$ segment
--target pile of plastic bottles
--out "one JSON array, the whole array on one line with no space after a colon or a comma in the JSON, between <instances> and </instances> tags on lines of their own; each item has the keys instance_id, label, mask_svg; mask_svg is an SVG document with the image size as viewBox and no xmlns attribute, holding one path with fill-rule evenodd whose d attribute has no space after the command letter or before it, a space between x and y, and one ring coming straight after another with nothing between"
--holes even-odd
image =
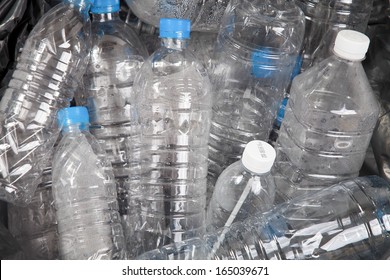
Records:
<instances>
[{"instance_id":1,"label":"pile of plastic bottles","mask_svg":"<svg viewBox=\"0 0 390 280\"><path fill-rule=\"evenodd\" d=\"M0 200L8 203L8 229L2 227L0 252L4 258L55 259L387 259L390 249L390 183L383 174L361 172L379 118L384 114L362 64L369 49L370 39L365 33L371 16L383 1L353 0L195 0L175 1L63 0L42 16L27 38L3 92L0 105Z\"/></svg>"}]
</instances>

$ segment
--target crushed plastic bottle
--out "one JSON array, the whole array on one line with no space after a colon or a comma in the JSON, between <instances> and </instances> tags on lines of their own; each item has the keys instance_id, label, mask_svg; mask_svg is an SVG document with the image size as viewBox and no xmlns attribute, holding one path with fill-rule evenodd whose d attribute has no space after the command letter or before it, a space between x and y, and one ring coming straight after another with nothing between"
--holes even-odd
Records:
<instances>
[{"instance_id":1,"label":"crushed plastic bottle","mask_svg":"<svg viewBox=\"0 0 390 280\"><path fill-rule=\"evenodd\" d=\"M119 19L120 0L114 0L107 1L96 0L91 8L92 18L92 39L91 58L83 80L86 103L90 118L90 131L98 140L105 150L108 158L112 165L117 187L119 208L125 235L128 240L133 233L133 227L136 222L132 220L136 215L136 205L129 193L129 189L138 187L140 176L140 161L141 129L139 117L137 98L133 88L135 77L148 56L148 52L139 39L135 31Z\"/></svg>"},{"instance_id":2,"label":"crushed plastic bottle","mask_svg":"<svg viewBox=\"0 0 390 280\"><path fill-rule=\"evenodd\" d=\"M154 250L141 255L138 259L163 260L205 259L226 260L269 260L308 259L325 260L382 259L390 245L390 184L378 176L369 176L341 182L318 192L295 198L288 202L278 205L263 215L253 217L200 238L196 238L168 245L158 250Z\"/></svg>"},{"instance_id":3,"label":"crushed plastic bottle","mask_svg":"<svg viewBox=\"0 0 390 280\"><path fill-rule=\"evenodd\" d=\"M72 107L60 110L58 114L59 127L62 127L63 137L59 143L53 159L53 193L58 225L60 258L65 259L79 260L92 259L125 259L125 242L119 214L115 181L111 165L104 151L97 141L88 130L89 123L88 112L85 107Z\"/></svg>"},{"instance_id":4,"label":"crushed plastic bottle","mask_svg":"<svg viewBox=\"0 0 390 280\"><path fill-rule=\"evenodd\" d=\"M58 237L58 233L56 215L54 204L54 199L52 193L52 181L51 156L49 166L45 168L42 176L42 183L38 186L36 191L30 204L25 207L19 207L12 204L8 204L8 226L11 233L19 243L25 254L26 259L41 260L50 260L59 259Z\"/></svg>"},{"instance_id":5,"label":"crushed plastic bottle","mask_svg":"<svg viewBox=\"0 0 390 280\"><path fill-rule=\"evenodd\" d=\"M41 180L42 173L59 133L56 121L57 110L69 106L69 101L73 98L78 82L84 73L87 62L90 38L89 9L93 0L65 0L60 4L54 7L41 18L29 35L17 63L16 68L0 102L0 199L22 206L30 202L37 187Z\"/></svg>"}]
</instances>

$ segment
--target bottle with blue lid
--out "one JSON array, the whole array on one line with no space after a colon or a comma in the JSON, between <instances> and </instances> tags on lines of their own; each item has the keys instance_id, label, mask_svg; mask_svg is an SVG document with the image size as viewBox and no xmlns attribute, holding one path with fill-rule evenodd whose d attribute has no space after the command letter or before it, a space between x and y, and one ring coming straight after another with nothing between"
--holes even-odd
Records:
<instances>
[{"instance_id":1,"label":"bottle with blue lid","mask_svg":"<svg viewBox=\"0 0 390 280\"><path fill-rule=\"evenodd\" d=\"M87 65L88 53L90 46L90 29L89 10L93 0L64 0L63 2L55 6L42 17L30 33L19 56L16 68L0 102L0 118L1 122L0 137L2 144L0 148L0 199L18 205L24 206L31 202L34 192L41 181L47 159L50 155L59 132L56 122L56 115L59 109L69 106L69 101L74 97L74 93Z\"/></svg>"},{"instance_id":2,"label":"bottle with blue lid","mask_svg":"<svg viewBox=\"0 0 390 280\"><path fill-rule=\"evenodd\" d=\"M136 209L135 204L132 200L131 189L137 189L140 178L140 159L141 131L136 97L133 86L135 77L148 55L146 48L139 38L135 31L119 18L120 0L96 0L91 8L92 18L92 44L89 63L83 79L85 100L80 96L79 101L87 107L90 118L90 131L99 141L105 150L109 160L112 165L117 187L119 208L126 238L129 239L132 234Z\"/></svg>"},{"instance_id":3,"label":"bottle with blue lid","mask_svg":"<svg viewBox=\"0 0 390 280\"><path fill-rule=\"evenodd\" d=\"M53 179L52 186L58 224L60 258L71 260L100 259L122 259L126 257L125 242L119 214L115 181L111 165L104 151L92 134L88 132L89 124L88 110L84 107L71 107L58 111L58 122L63 134L54 156L52 169Z\"/></svg>"},{"instance_id":4,"label":"bottle with blue lid","mask_svg":"<svg viewBox=\"0 0 390 280\"><path fill-rule=\"evenodd\" d=\"M164 19L160 20L160 28L161 48L152 54L142 67L136 78L135 85L140 102L140 116L142 127L141 166L141 182L139 192L135 196L139 199L140 209L140 223L136 230L135 243L140 245L140 252L157 248L169 243L179 241L196 236L201 236L205 230L205 200L206 188L208 140L211 114L211 103L210 82L206 71L202 64L187 47L190 36L190 21L181 19Z\"/></svg>"}]
</instances>

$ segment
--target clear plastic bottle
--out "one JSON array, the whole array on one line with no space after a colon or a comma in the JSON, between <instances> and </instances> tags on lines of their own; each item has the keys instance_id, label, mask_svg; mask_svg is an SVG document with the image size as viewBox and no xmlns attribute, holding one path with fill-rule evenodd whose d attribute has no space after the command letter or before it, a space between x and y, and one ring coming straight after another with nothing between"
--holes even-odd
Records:
<instances>
[{"instance_id":1,"label":"clear plastic bottle","mask_svg":"<svg viewBox=\"0 0 390 280\"><path fill-rule=\"evenodd\" d=\"M217 37L217 33L205 32L191 32L191 38L188 47L189 50L193 52L198 59L202 62L206 69L210 72L213 67L213 56L214 48L216 41Z\"/></svg>"},{"instance_id":2,"label":"clear plastic bottle","mask_svg":"<svg viewBox=\"0 0 390 280\"><path fill-rule=\"evenodd\" d=\"M183 0L179 1L167 0L151 0L147 1L141 0L126 0L130 8L139 19L158 28L160 18L184 18L189 19L193 24L191 29L195 31L218 32L223 15L230 0Z\"/></svg>"},{"instance_id":3,"label":"clear plastic bottle","mask_svg":"<svg viewBox=\"0 0 390 280\"><path fill-rule=\"evenodd\" d=\"M58 114L59 125L62 129L63 137L59 143L53 159L53 194L58 224L60 256L63 259L81 260L86 259L121 259L125 257L125 242L118 209L116 186L111 165L104 151L92 134L88 130L89 122L87 109L83 107L71 107L60 110Z\"/></svg>"},{"instance_id":4,"label":"clear plastic bottle","mask_svg":"<svg viewBox=\"0 0 390 280\"><path fill-rule=\"evenodd\" d=\"M140 41L135 31L119 19L120 0L96 0L91 8L92 18L92 44L90 61L83 80L86 99L86 106L89 112L90 120L90 131L98 140L105 150L109 160L112 165L117 187L119 207L125 234L128 239L132 232L133 219L136 215L135 203L130 201L132 197L128 194L131 188L137 188L140 178L140 148L141 130L136 97L133 87L135 77L148 55L146 48Z\"/></svg>"},{"instance_id":5,"label":"clear plastic bottle","mask_svg":"<svg viewBox=\"0 0 390 280\"><path fill-rule=\"evenodd\" d=\"M241 221L255 214L257 215L270 209L273 205L276 187L270 172L274 162L276 154L274 148L265 142L259 140L255 140L248 143L246 146L241 160L231 165L223 171L217 181L214 192L207 210L207 230L212 231L225 226L229 226L234 222Z\"/></svg>"},{"instance_id":6,"label":"clear plastic bottle","mask_svg":"<svg viewBox=\"0 0 390 280\"><path fill-rule=\"evenodd\" d=\"M390 185L380 177L374 176L368 176L342 182L315 193L300 197L276 206L269 212L234 224L229 228L221 229L202 238L197 238L169 245L158 250L152 251L140 256L139 259L163 259L167 260L184 259L251 260L268 259L272 260L299 259L333 260L342 259L350 260L357 259L381 259L390 245Z\"/></svg>"},{"instance_id":7,"label":"clear plastic bottle","mask_svg":"<svg viewBox=\"0 0 390 280\"><path fill-rule=\"evenodd\" d=\"M289 101L286 108L285 117L282 124L276 146L277 155L274 167L276 187L288 197L296 196L308 191L315 191L325 186L344 180L357 177L364 160L365 156L379 113L378 101L373 93L361 63L369 46L369 39L364 34L350 30L341 30L337 37L334 49L334 55L309 69L296 77L293 81Z\"/></svg>"},{"instance_id":8,"label":"clear plastic bottle","mask_svg":"<svg viewBox=\"0 0 390 280\"><path fill-rule=\"evenodd\" d=\"M16 238L23 249L26 259L49 260L59 259L58 236L57 222L53 196L52 193L52 181L51 156L50 163L44 171L42 175L42 183L38 186L36 191L30 204L25 207L19 207L12 204L8 204L8 227L12 235Z\"/></svg>"},{"instance_id":9,"label":"clear plastic bottle","mask_svg":"<svg viewBox=\"0 0 390 280\"><path fill-rule=\"evenodd\" d=\"M304 15L294 2L289 0L232 0L226 10L218 37L214 53L215 59L215 66L210 75L214 88L214 98L212 124L210 129L209 152L209 186L213 185L221 172L230 164L239 160L247 143L253 140L260 140L267 141L275 118L285 92L290 82L292 73L300 50L304 34ZM212 189L208 189L208 197L212 193Z\"/></svg>"},{"instance_id":10,"label":"clear plastic bottle","mask_svg":"<svg viewBox=\"0 0 390 280\"><path fill-rule=\"evenodd\" d=\"M346 29L355 30L361 32L365 32L369 19L372 7L373 0L298 0L297 3L306 15L306 29L303 50L303 59L302 70L304 71L314 64L321 62L324 59L332 55L332 50L337 33L341 30Z\"/></svg>"},{"instance_id":11,"label":"clear plastic bottle","mask_svg":"<svg viewBox=\"0 0 390 280\"><path fill-rule=\"evenodd\" d=\"M84 73L88 58L90 25L88 13L92 0L64 0L62 4L55 6L41 18L29 35L12 76L0 104L0 119L1 123L0 136L0 199L19 205L25 205L31 201L35 190L40 182L43 170L46 166L46 159L50 154L59 133L56 122L56 116L58 109L69 106L69 101L73 98L78 82Z\"/></svg>"},{"instance_id":12,"label":"clear plastic bottle","mask_svg":"<svg viewBox=\"0 0 390 280\"><path fill-rule=\"evenodd\" d=\"M141 184L138 195L141 207L140 223L138 229L138 239L135 243L142 246L141 251L145 251L156 248L174 241L178 241L203 234L205 230L205 204L208 148L207 149L211 114L211 103L210 82L206 71L194 54L186 49L190 35L190 21L175 19L161 19L160 26L160 37L162 41L162 47L153 54L144 64L136 79L137 92L141 100L140 116L142 125L141 172Z\"/></svg>"}]
</instances>

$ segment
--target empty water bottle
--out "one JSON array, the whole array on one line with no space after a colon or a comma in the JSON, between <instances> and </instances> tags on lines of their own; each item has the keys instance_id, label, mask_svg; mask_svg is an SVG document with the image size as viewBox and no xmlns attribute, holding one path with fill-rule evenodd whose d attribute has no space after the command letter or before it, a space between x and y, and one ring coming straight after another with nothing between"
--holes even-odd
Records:
<instances>
[{"instance_id":1,"label":"empty water bottle","mask_svg":"<svg viewBox=\"0 0 390 280\"><path fill-rule=\"evenodd\" d=\"M73 107L60 110L58 114L59 125L62 129L63 136L54 155L53 166L53 193L58 224L60 258L65 259L123 259L125 243L118 208L116 187L111 165L104 151L97 141L88 130L89 121L87 108L83 107Z\"/></svg>"},{"instance_id":2,"label":"empty water bottle","mask_svg":"<svg viewBox=\"0 0 390 280\"><path fill-rule=\"evenodd\" d=\"M92 0L64 0L62 4L57 5L41 18L29 35L7 88L0 104L0 120L1 124L0 135L0 199L17 204L24 205L30 202L37 186L40 182L43 170L46 166L46 159L50 153L59 133L55 119L58 109L69 106L69 102L73 97L78 81L84 72L87 61L89 45L89 10Z\"/></svg>"},{"instance_id":3,"label":"empty water bottle","mask_svg":"<svg viewBox=\"0 0 390 280\"><path fill-rule=\"evenodd\" d=\"M136 244L142 246L141 251L145 251L156 248L174 241L178 241L203 234L205 230L205 200L206 188L208 140L211 114L211 99L209 78L203 66L192 53L186 49L190 35L190 21L175 19L161 19L160 26L160 36L162 40L162 47L157 51L145 62L136 78L136 85L140 100L140 116L142 125L141 170L141 185L139 191L133 195L139 199L141 209Z\"/></svg>"},{"instance_id":4,"label":"empty water bottle","mask_svg":"<svg viewBox=\"0 0 390 280\"><path fill-rule=\"evenodd\" d=\"M126 0L130 8L135 14L138 17L143 21L154 26L158 27L160 18L184 18L189 19L192 23L192 30L199 31L218 32L222 17L229 2L229 0L183 0L179 1L165 0L153 0L149 1L139 0Z\"/></svg>"},{"instance_id":5,"label":"empty water bottle","mask_svg":"<svg viewBox=\"0 0 390 280\"><path fill-rule=\"evenodd\" d=\"M267 141L278 109L290 80L301 46L304 34L304 16L301 10L290 0L275 1L267 0L232 0L226 10L218 37L214 53L215 59L215 66L211 75L214 88L213 118L210 130L209 171L209 183L211 187L220 174L228 165L239 160L246 144L253 140L260 140ZM208 196L212 193L212 189L208 189Z\"/></svg>"},{"instance_id":6,"label":"empty water bottle","mask_svg":"<svg viewBox=\"0 0 390 280\"><path fill-rule=\"evenodd\" d=\"M22 247L27 259L51 260L59 258L57 221L52 192L52 174L51 163L52 157L50 157L50 163L44 170L41 184L37 188L30 204L25 207L20 207L10 204L8 206L8 226L11 233L16 239Z\"/></svg>"},{"instance_id":7,"label":"empty water bottle","mask_svg":"<svg viewBox=\"0 0 390 280\"><path fill-rule=\"evenodd\" d=\"M141 255L138 259L219 259L251 260L268 259L274 260L287 259L350 259L381 259L390 245L390 184L379 177L370 176L342 182L314 193L294 199L279 205L263 215L249 218L243 222L235 223L229 228L225 228L201 238L197 238L173 244Z\"/></svg>"},{"instance_id":8,"label":"empty water bottle","mask_svg":"<svg viewBox=\"0 0 390 280\"><path fill-rule=\"evenodd\" d=\"M315 63L319 63L324 59L332 55L332 49L338 32L345 29L355 30L361 32L365 32L370 16L373 0L298 0L297 3L306 15L306 28L303 49L303 61L302 70L304 71Z\"/></svg>"},{"instance_id":9,"label":"empty water bottle","mask_svg":"<svg viewBox=\"0 0 390 280\"><path fill-rule=\"evenodd\" d=\"M207 230L210 231L223 227L228 227L234 222L241 221L255 214L257 215L268 210L273 206L275 191L275 184L270 172L274 162L276 154L274 148L270 145L262 141L257 140L247 143L241 160L231 165L221 173L217 181L214 192L207 210Z\"/></svg>"},{"instance_id":10,"label":"empty water bottle","mask_svg":"<svg viewBox=\"0 0 390 280\"><path fill-rule=\"evenodd\" d=\"M96 0L91 8L92 18L92 44L90 61L83 80L85 88L86 102L90 118L90 131L99 141L105 150L108 158L112 165L117 186L119 209L122 219L122 224L125 230L125 236L130 237L134 222L130 219L135 218L135 203L131 202L128 192L129 188L134 188L139 184L140 176L140 140L141 134L136 96L133 87L134 78L148 55L146 48L140 41L135 31L119 19L120 0Z\"/></svg>"},{"instance_id":11,"label":"empty water bottle","mask_svg":"<svg viewBox=\"0 0 390 280\"><path fill-rule=\"evenodd\" d=\"M325 186L347 179L357 177L364 160L365 156L379 113L378 102L372 91L365 73L361 64L369 45L369 38L361 33L349 30L343 30L338 34L334 49L334 55L297 76L293 81L289 101L286 108L285 118L282 124L276 146L277 154L275 165L276 183L278 189L288 197L299 195L307 191L315 191Z\"/></svg>"}]
</instances>

